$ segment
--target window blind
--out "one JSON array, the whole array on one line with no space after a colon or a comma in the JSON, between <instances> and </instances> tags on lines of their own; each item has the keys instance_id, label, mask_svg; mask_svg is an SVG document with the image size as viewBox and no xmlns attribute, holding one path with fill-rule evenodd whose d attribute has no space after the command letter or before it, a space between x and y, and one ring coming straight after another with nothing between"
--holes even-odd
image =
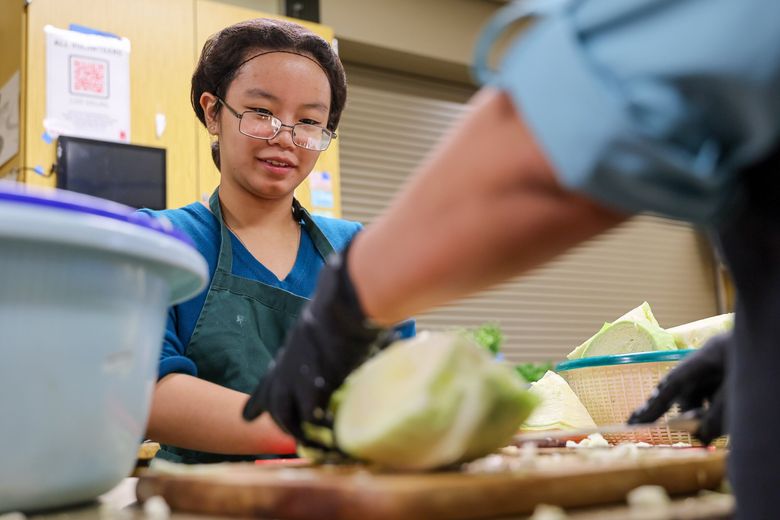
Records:
<instances>
[{"instance_id":1,"label":"window blind","mask_svg":"<svg viewBox=\"0 0 780 520\"><path fill-rule=\"evenodd\" d=\"M545 266L484 292L418 316L418 330L443 330L477 326L486 322L497 322L505 333L504 354L512 362L560 360L573 348L596 332L605 321L611 321L647 300L662 326L669 327L718 313L714 265L711 250L698 232L687 224L643 214L614 229L579 246ZM386 207L397 190L450 125L468 109L465 104L474 91L472 87L347 63L349 97L339 130L341 145L341 182L343 217L369 224Z\"/></svg>"}]
</instances>

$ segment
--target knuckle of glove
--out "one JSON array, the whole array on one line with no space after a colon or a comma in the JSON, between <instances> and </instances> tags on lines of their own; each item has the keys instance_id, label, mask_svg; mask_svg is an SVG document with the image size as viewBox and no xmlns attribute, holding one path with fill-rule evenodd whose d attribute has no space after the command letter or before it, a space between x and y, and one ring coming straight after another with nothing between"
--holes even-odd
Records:
<instances>
[{"instance_id":1,"label":"knuckle of glove","mask_svg":"<svg viewBox=\"0 0 780 520\"><path fill-rule=\"evenodd\" d=\"M298 401L293 389L283 382L280 383L278 379L267 377L262 384L263 386L261 396L262 403L264 411L268 412L278 426L288 434L298 439L302 439L304 435Z\"/></svg>"},{"instance_id":2,"label":"knuckle of glove","mask_svg":"<svg viewBox=\"0 0 780 520\"><path fill-rule=\"evenodd\" d=\"M713 414L706 414L701 420L700 426L695 435L703 444L708 445L710 444L724 433L722 421L722 417L714 417Z\"/></svg>"},{"instance_id":3,"label":"knuckle of glove","mask_svg":"<svg viewBox=\"0 0 780 520\"><path fill-rule=\"evenodd\" d=\"M708 444L726 433L725 419L727 406L723 388L721 388L713 397L705 411L701 415L699 429L695 434L703 443Z\"/></svg>"}]
</instances>

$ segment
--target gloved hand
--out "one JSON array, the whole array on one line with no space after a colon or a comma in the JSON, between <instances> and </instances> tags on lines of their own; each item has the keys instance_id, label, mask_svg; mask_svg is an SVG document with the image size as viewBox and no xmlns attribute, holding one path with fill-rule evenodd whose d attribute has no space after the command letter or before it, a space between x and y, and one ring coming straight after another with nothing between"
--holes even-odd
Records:
<instances>
[{"instance_id":1,"label":"gloved hand","mask_svg":"<svg viewBox=\"0 0 780 520\"><path fill-rule=\"evenodd\" d=\"M708 444L725 433L725 420L726 406L724 386L728 359L728 350L733 341L732 333L727 333L712 338L698 351L692 354L664 377L645 404L633 412L628 420L628 424L647 423L657 420L676 402L682 411L696 410L701 421L698 431L693 434L704 444Z\"/></svg>"},{"instance_id":2,"label":"gloved hand","mask_svg":"<svg viewBox=\"0 0 780 520\"><path fill-rule=\"evenodd\" d=\"M243 417L250 421L265 411L269 412L278 425L307 446L329 449L333 448L314 435L317 426L332 427L332 418L328 410L329 398L350 373L366 359L373 344L379 340L385 329L374 325L367 319L361 307L347 270L348 247L343 253L331 256L320 274L316 291L312 299L304 308L297 322L288 333L284 343L267 373L254 390L243 410Z\"/></svg>"}]
</instances>

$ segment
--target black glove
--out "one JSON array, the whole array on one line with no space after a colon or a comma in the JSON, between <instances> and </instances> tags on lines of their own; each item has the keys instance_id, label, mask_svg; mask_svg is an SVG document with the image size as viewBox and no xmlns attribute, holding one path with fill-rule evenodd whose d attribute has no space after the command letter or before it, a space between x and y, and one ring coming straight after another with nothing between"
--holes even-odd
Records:
<instances>
[{"instance_id":1,"label":"black glove","mask_svg":"<svg viewBox=\"0 0 780 520\"><path fill-rule=\"evenodd\" d=\"M732 333L727 333L712 338L698 351L692 354L671 371L663 378L646 403L632 413L628 420L628 424L647 423L657 420L676 402L683 413L695 409L701 421L698 429L694 434L703 444L708 444L725 433L725 380L728 357L728 350L733 340Z\"/></svg>"},{"instance_id":2,"label":"black glove","mask_svg":"<svg viewBox=\"0 0 780 520\"><path fill-rule=\"evenodd\" d=\"M331 395L343 382L348 375L367 358L372 345L380 338L385 329L372 325L366 318L348 274L346 259L348 255L349 247L342 254L331 256L320 274L316 291L312 299L304 308L297 322L288 333L284 343L267 373L254 390L243 411L244 420L252 420L265 411L269 412L278 425L305 445L330 449L321 439L311 438L313 429L302 425L332 427L332 419L328 406Z\"/></svg>"}]
</instances>

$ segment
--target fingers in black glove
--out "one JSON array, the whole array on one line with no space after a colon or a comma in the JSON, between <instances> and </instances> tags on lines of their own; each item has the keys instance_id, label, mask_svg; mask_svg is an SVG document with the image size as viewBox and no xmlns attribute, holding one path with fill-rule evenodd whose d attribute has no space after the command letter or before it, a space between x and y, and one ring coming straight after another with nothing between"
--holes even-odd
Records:
<instances>
[{"instance_id":1,"label":"fingers in black glove","mask_svg":"<svg viewBox=\"0 0 780 520\"><path fill-rule=\"evenodd\" d=\"M347 260L349 253L349 247L342 254L331 256L320 274L317 289L312 299L304 308L298 320L288 333L283 346L278 353L274 364L252 393L243 411L244 419L251 420L267 410L281 428L302 442L317 443L316 439L308 439L302 423L321 424L327 420L329 398L350 373L365 360L371 347L381 336L385 329L375 326L366 318L348 273Z\"/></svg>"},{"instance_id":2,"label":"fingers in black glove","mask_svg":"<svg viewBox=\"0 0 780 520\"><path fill-rule=\"evenodd\" d=\"M721 389L725 376L727 350L732 341L731 333L711 338L701 349L688 357L664 377L646 402L632 413L628 420L629 424L649 423L655 421L668 411L674 403L679 403L683 411L702 407L705 402L713 402L714 397Z\"/></svg>"},{"instance_id":3,"label":"fingers in black glove","mask_svg":"<svg viewBox=\"0 0 780 520\"><path fill-rule=\"evenodd\" d=\"M266 384L266 380L277 361L272 361L269 371L260 381L255 390L246 403L242 413L243 417L246 421L252 421L266 411L266 403L275 402L283 402L291 400L289 395L284 395L288 388L278 385ZM283 428L287 433L298 439L304 438L302 426L297 407L290 407L277 409L278 417L274 417L275 422L279 425L285 425ZM284 354L281 350L280 355ZM276 358L280 359L281 355Z\"/></svg>"},{"instance_id":4,"label":"fingers in black glove","mask_svg":"<svg viewBox=\"0 0 780 520\"><path fill-rule=\"evenodd\" d=\"M703 444L708 445L718 438L726 433L725 423L726 417L726 402L724 394L724 387L721 387L710 401L708 407L701 412L700 417L700 424L699 428L694 434Z\"/></svg>"},{"instance_id":5,"label":"fingers in black glove","mask_svg":"<svg viewBox=\"0 0 780 520\"><path fill-rule=\"evenodd\" d=\"M654 422L670 409L678 397L681 389L679 380L670 373L665 377L653 391L647 401L639 408L633 411L627 422L630 424L638 424Z\"/></svg>"}]
</instances>

